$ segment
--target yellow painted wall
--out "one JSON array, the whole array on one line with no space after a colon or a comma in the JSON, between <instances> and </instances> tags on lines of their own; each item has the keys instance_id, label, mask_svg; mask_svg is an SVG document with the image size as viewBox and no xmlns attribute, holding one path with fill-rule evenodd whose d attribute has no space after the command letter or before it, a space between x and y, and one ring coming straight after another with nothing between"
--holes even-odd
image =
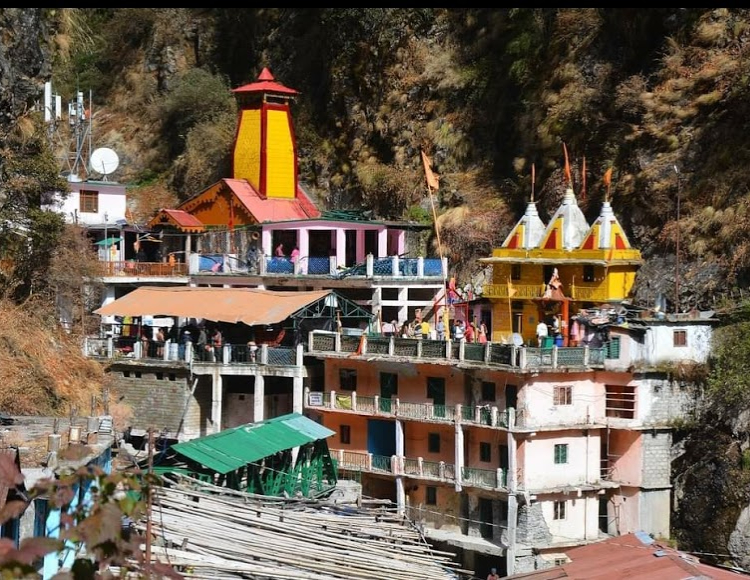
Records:
<instances>
[{"instance_id":1,"label":"yellow painted wall","mask_svg":"<svg viewBox=\"0 0 750 580\"><path fill-rule=\"evenodd\" d=\"M621 300L629 297L632 291L635 281L636 273L633 268L619 267L610 267L607 282L607 291L612 300Z\"/></svg>"},{"instance_id":2,"label":"yellow painted wall","mask_svg":"<svg viewBox=\"0 0 750 580\"><path fill-rule=\"evenodd\" d=\"M260 185L261 149L261 114L259 109L243 110L240 115L240 122L235 144L233 163L234 170L233 179L246 179L258 190Z\"/></svg>"},{"instance_id":3,"label":"yellow painted wall","mask_svg":"<svg viewBox=\"0 0 750 580\"><path fill-rule=\"evenodd\" d=\"M295 195L295 170L294 145L288 113L286 110L267 110L267 134L266 157L267 168L266 181L266 195L270 198L284 198L293 199Z\"/></svg>"}]
</instances>

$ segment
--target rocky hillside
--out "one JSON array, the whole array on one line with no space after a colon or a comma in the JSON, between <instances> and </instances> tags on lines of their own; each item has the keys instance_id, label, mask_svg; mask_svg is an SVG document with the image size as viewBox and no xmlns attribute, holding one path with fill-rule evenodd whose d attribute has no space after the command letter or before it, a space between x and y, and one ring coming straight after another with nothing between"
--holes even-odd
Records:
<instances>
[{"instance_id":1,"label":"rocky hillside","mask_svg":"<svg viewBox=\"0 0 750 580\"><path fill-rule=\"evenodd\" d=\"M37 115L43 82L51 77L65 103L79 90L92 97L93 142L117 150L122 164L114 178L132 185L133 213L144 221L156 209L192 195L227 174L236 113L230 89L255 79L265 65L280 82L301 92L294 111L303 183L324 207L371 209L382 218L431 220L419 151L424 148L441 178L438 219L447 254L460 280L476 271L476 260L503 240L533 191L544 219L558 206L564 189L563 144L568 147L578 201L591 220L598 213L604 193L602 175L613 167L612 201L617 215L647 260L637 279L637 302L651 304L660 293L673 302L679 238L680 302L683 308L724 308L750 281L750 148L745 147L750 119L750 9L441 9L242 9L130 8L126 9L0 9L3 34L0 49L0 244L16 263L12 278L0 272L0 288L17 299L61 288L76 292L70 269L54 274L50 250L62 229L35 211L44 193L59 185L59 176ZM705 385L707 402L692 424L686 424L675 479L679 483L674 533L685 549L713 552L722 561L731 547L733 561L745 563L744 536L734 530L748 502L748 400L718 396L744 384L746 351L723 348ZM19 244L13 228L19 224L37 233L30 244ZM734 327L724 345L744 345L746 334ZM53 140L59 157L64 141Z\"/></svg>"},{"instance_id":2,"label":"rocky hillside","mask_svg":"<svg viewBox=\"0 0 750 580\"><path fill-rule=\"evenodd\" d=\"M741 9L372 9L67 9L53 14L61 22L55 71L59 92L70 95L75 87L93 91L96 145L114 147L124 159L119 179L148 186L147 198L191 195L226 174L235 118L229 89L253 80L264 65L283 83L302 92L295 109L303 181L322 203L334 207L366 207L387 218L430 219L418 150L425 148L441 177L440 199L443 240L461 276L468 276L476 262L458 257L486 255L505 235L531 194L531 167L535 166L535 192L544 218L557 207L564 188L562 143L569 149L579 202L593 220L603 197L602 175L614 166L613 205L635 242L655 266L639 279L638 300L650 303L660 291L673 298L678 197L681 202L681 302L684 307L715 307L717 296L730 286L748 283L750 239L745 223L748 204L744 139L746 134L749 11ZM147 216L154 206L144 201L136 209Z\"/></svg>"}]
</instances>

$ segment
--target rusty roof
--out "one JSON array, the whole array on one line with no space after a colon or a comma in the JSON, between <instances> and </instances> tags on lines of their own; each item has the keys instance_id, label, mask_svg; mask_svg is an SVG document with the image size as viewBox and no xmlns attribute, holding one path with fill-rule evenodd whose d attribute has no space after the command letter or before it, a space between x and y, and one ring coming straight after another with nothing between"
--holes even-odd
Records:
<instances>
[{"instance_id":1,"label":"rusty roof","mask_svg":"<svg viewBox=\"0 0 750 580\"><path fill-rule=\"evenodd\" d=\"M731 570L715 567L701 562L697 557L670 547L666 544L656 541L644 532L636 532L567 550L566 554L571 562L552 568L507 576L507 580L627 580L686 580L690 579L713 580L738 580L750 576Z\"/></svg>"},{"instance_id":2,"label":"rusty roof","mask_svg":"<svg viewBox=\"0 0 750 580\"><path fill-rule=\"evenodd\" d=\"M333 292L328 290L298 292L294 291L281 292L246 288L186 287L159 287L142 286L122 297L98 309L94 313L102 315L133 316L158 315L202 318L213 321L234 323L241 322L251 326L282 322L299 310Z\"/></svg>"}]
</instances>

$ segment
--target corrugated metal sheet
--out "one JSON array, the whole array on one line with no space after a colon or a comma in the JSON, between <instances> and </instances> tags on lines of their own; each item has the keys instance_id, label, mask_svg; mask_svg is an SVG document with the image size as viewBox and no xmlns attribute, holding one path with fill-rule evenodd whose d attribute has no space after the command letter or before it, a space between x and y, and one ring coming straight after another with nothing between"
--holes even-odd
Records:
<instances>
[{"instance_id":1,"label":"corrugated metal sheet","mask_svg":"<svg viewBox=\"0 0 750 580\"><path fill-rule=\"evenodd\" d=\"M165 287L154 287L142 286L122 297L96 310L97 315L137 316L156 315L201 318L213 321L234 323L241 322L251 326L278 323L284 321L297 311L329 294L331 290L300 292L281 292L243 288Z\"/></svg>"},{"instance_id":2,"label":"corrugated metal sheet","mask_svg":"<svg viewBox=\"0 0 750 580\"><path fill-rule=\"evenodd\" d=\"M257 423L248 424L222 431L216 434L173 445L172 450L218 473L225 474L279 452L329 437L335 432L298 413L293 413Z\"/></svg>"},{"instance_id":3,"label":"corrugated metal sheet","mask_svg":"<svg viewBox=\"0 0 750 580\"><path fill-rule=\"evenodd\" d=\"M511 575L506 580L553 580L567 578L573 580L577 579L596 580L687 580L691 578L706 580L730 580L742 577L735 572L700 563L698 558L679 551L652 539L643 533L631 533L565 551L571 562L549 569Z\"/></svg>"},{"instance_id":4,"label":"corrugated metal sheet","mask_svg":"<svg viewBox=\"0 0 750 580\"><path fill-rule=\"evenodd\" d=\"M306 193L298 186L295 198L283 199L266 198L261 196L247 180L226 178L222 180L230 189L247 210L259 223L270 222L281 222L320 217L321 213L308 197Z\"/></svg>"}]
</instances>

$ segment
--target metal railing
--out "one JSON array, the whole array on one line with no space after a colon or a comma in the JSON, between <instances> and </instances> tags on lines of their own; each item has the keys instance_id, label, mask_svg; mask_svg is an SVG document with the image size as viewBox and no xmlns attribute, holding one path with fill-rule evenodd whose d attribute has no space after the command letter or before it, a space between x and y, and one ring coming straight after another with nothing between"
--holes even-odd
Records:
<instances>
[{"instance_id":1,"label":"metal railing","mask_svg":"<svg viewBox=\"0 0 750 580\"><path fill-rule=\"evenodd\" d=\"M370 416L377 416L415 420L436 423L458 423L507 429L515 425L515 410L511 408L502 409L489 405L437 405L432 403L404 401L398 398L385 398L378 396L360 396L355 391L343 393L332 391L310 391L306 388L304 398L305 407L364 414Z\"/></svg>"},{"instance_id":2,"label":"metal railing","mask_svg":"<svg viewBox=\"0 0 750 580\"><path fill-rule=\"evenodd\" d=\"M101 261L99 265L102 277L121 276L156 277L182 276L183 277L188 275L188 265L184 263L175 263L170 265L168 262L139 262L131 260L125 261Z\"/></svg>"},{"instance_id":3,"label":"metal railing","mask_svg":"<svg viewBox=\"0 0 750 580\"><path fill-rule=\"evenodd\" d=\"M247 344L228 344L210 349L200 348L195 342L189 341L184 342L145 340L141 337L116 335L104 337L85 337L82 350L85 356L115 359L178 362L198 364L289 366L295 367L302 366L302 345L295 347L277 347L266 344L255 345Z\"/></svg>"},{"instance_id":4,"label":"metal railing","mask_svg":"<svg viewBox=\"0 0 750 580\"><path fill-rule=\"evenodd\" d=\"M607 345L595 348L587 346L565 347L553 346L546 348L513 345L501 343L470 343L463 340L443 341L373 335L353 336L327 332L312 331L309 336L307 353L317 354L334 353L348 353L352 355L409 358L414 362L418 361L451 360L524 369L544 367L551 368L586 368L603 366L606 356Z\"/></svg>"},{"instance_id":5,"label":"metal railing","mask_svg":"<svg viewBox=\"0 0 750 580\"><path fill-rule=\"evenodd\" d=\"M455 464L442 461L429 461L421 457L393 456L378 455L363 451L353 451L341 449L330 449L331 455L338 469L343 470L385 474L404 475L415 478L452 483L457 482L457 473L461 473L461 483L467 486L477 487L494 490L507 488L507 469L486 469L462 466L458 470Z\"/></svg>"}]
</instances>

